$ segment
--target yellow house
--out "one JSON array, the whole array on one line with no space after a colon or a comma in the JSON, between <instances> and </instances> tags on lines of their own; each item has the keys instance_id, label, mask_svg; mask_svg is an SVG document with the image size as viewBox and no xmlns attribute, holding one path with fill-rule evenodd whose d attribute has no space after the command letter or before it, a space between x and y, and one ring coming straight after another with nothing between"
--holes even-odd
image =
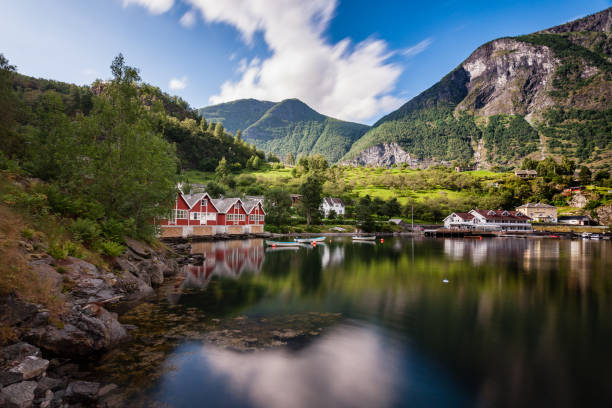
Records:
<instances>
[{"instance_id":1,"label":"yellow house","mask_svg":"<svg viewBox=\"0 0 612 408\"><path fill-rule=\"evenodd\" d=\"M548 222L557 223L557 208L551 205L540 203L528 203L520 206L516 208L517 211L529 217L533 220L537 222Z\"/></svg>"}]
</instances>

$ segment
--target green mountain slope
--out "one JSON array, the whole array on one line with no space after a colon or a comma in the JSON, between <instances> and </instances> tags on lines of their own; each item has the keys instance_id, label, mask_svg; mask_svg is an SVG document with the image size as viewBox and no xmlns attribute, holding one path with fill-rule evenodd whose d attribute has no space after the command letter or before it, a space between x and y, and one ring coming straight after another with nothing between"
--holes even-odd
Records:
<instances>
[{"instance_id":1,"label":"green mountain slope","mask_svg":"<svg viewBox=\"0 0 612 408\"><path fill-rule=\"evenodd\" d=\"M335 162L347 152L355 141L361 137L369 128L365 125L342 121L328 117L317 112L304 103L296 99L288 99L270 106L270 102L251 100L242 100L200 109L207 121L219 121L230 131L238 129L236 123L240 123L242 127L244 140L268 152L272 152L280 157L285 157L288 153L308 155L318 153L322 154L331 162ZM253 120L264 106L269 106L262 114Z\"/></svg>"},{"instance_id":2,"label":"green mountain slope","mask_svg":"<svg viewBox=\"0 0 612 408\"><path fill-rule=\"evenodd\" d=\"M198 109L199 114L205 118L210 122L221 122L228 131L235 134L239 130L244 130L264 115L266 111L275 105L274 102L255 100L257 99L241 99L233 101L210 106Z\"/></svg>"},{"instance_id":3,"label":"green mountain slope","mask_svg":"<svg viewBox=\"0 0 612 408\"><path fill-rule=\"evenodd\" d=\"M494 40L478 48L473 54L439 82L379 121L361 138L341 160L352 164L385 165L410 160L411 164L459 160L474 162L482 167L514 165L527 155L538 156L546 154L571 156L594 167L609 167L612 162L612 36L612 8L588 17L530 35ZM389 149L379 147L394 145L394 157L389 157Z\"/></svg>"}]
</instances>

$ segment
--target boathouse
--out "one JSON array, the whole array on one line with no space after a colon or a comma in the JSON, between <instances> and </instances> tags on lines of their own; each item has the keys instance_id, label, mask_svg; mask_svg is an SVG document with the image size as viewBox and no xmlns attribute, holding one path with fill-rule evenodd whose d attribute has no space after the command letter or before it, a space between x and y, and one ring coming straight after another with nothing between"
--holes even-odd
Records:
<instances>
[{"instance_id":1,"label":"boathouse","mask_svg":"<svg viewBox=\"0 0 612 408\"><path fill-rule=\"evenodd\" d=\"M450 229L461 229L491 231L531 231L532 227L530 223L532 219L518 211L498 210L485 210L473 209L467 213L452 213L444 219L445 228Z\"/></svg>"},{"instance_id":2,"label":"boathouse","mask_svg":"<svg viewBox=\"0 0 612 408\"><path fill-rule=\"evenodd\" d=\"M173 209L167 218L158 219L161 237L168 237L211 236L223 234L239 234L262 233L265 222L265 212L263 206L263 198L250 197L244 200L237 198L226 198L212 199L208 193L200 193L187 195L179 193L175 201Z\"/></svg>"}]
</instances>

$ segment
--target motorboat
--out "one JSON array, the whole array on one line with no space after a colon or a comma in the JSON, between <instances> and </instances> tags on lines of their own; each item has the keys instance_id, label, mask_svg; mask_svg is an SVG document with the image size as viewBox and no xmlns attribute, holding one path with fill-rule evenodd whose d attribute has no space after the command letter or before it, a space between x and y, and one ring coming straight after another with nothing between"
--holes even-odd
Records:
<instances>
[{"instance_id":1,"label":"motorboat","mask_svg":"<svg viewBox=\"0 0 612 408\"><path fill-rule=\"evenodd\" d=\"M376 236L365 236L355 235L351 237L353 240L366 241L374 241L376 240Z\"/></svg>"},{"instance_id":2,"label":"motorboat","mask_svg":"<svg viewBox=\"0 0 612 408\"><path fill-rule=\"evenodd\" d=\"M273 247L299 247L300 243L299 242L291 241L275 241L267 240L265 241L266 245Z\"/></svg>"},{"instance_id":3,"label":"motorboat","mask_svg":"<svg viewBox=\"0 0 612 408\"><path fill-rule=\"evenodd\" d=\"M325 240L327 238L323 236L321 237L315 237L297 238L296 237L295 242L302 243L306 243L321 242Z\"/></svg>"}]
</instances>

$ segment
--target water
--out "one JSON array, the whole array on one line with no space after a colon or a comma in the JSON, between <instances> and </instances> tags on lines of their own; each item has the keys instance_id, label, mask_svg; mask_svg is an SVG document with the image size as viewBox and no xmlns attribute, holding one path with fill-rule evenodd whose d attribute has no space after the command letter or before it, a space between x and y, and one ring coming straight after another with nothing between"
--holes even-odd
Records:
<instances>
[{"instance_id":1,"label":"water","mask_svg":"<svg viewBox=\"0 0 612 408\"><path fill-rule=\"evenodd\" d=\"M163 289L156 301L141 306L122 316L124 322L138 325L134 342L103 357L96 372L129 388L132 405L187 407L211 406L234 407L309 407L556 406L610 406L612 402L612 242L602 241L539 239L385 239L384 243L356 243L336 237L332 243L299 249L265 249L261 240L195 244L194 251L207 254L205 265L188 267L183 276Z\"/></svg>"}]
</instances>

